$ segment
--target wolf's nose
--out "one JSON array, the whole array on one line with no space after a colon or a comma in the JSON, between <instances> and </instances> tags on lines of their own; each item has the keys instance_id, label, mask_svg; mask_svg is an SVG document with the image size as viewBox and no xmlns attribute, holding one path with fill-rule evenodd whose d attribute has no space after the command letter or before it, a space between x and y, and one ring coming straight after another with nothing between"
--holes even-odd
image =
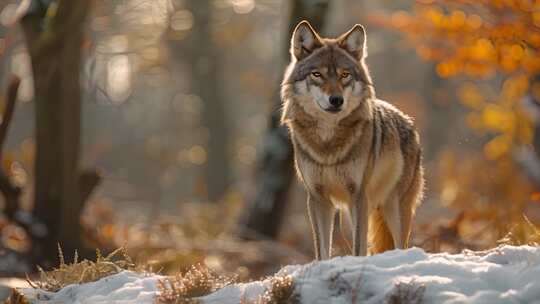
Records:
<instances>
[{"instance_id":1,"label":"wolf's nose","mask_svg":"<svg viewBox=\"0 0 540 304\"><path fill-rule=\"evenodd\" d=\"M329 99L330 104L335 108L337 108L341 107L344 101L342 96L330 96Z\"/></svg>"}]
</instances>

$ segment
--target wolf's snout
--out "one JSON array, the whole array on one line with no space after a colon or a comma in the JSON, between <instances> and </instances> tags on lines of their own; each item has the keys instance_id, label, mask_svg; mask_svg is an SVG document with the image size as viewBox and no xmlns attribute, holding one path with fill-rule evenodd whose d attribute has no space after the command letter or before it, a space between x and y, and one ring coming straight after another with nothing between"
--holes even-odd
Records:
<instances>
[{"instance_id":1,"label":"wolf's snout","mask_svg":"<svg viewBox=\"0 0 540 304\"><path fill-rule=\"evenodd\" d=\"M341 106L343 105L344 101L342 96L336 96L334 95L329 97L329 102L331 106L328 110L332 112L336 112L340 110L341 110Z\"/></svg>"},{"instance_id":2,"label":"wolf's snout","mask_svg":"<svg viewBox=\"0 0 540 304\"><path fill-rule=\"evenodd\" d=\"M330 104L334 107L337 108L341 107L343 103L343 97L341 96L330 96L329 99Z\"/></svg>"}]
</instances>

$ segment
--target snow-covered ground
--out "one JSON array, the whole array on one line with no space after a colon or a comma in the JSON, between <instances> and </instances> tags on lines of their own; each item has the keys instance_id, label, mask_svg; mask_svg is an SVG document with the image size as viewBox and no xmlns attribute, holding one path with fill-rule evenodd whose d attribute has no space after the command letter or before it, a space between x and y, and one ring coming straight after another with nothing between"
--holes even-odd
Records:
<instances>
[{"instance_id":1,"label":"snow-covered ground","mask_svg":"<svg viewBox=\"0 0 540 304\"><path fill-rule=\"evenodd\" d=\"M290 274L294 279L295 285L294 294L303 303L397 303L392 301L401 298L406 303L540 303L540 248L527 246L516 247L504 246L492 250L481 252L464 251L460 254L429 254L420 249L396 250L369 257L337 257L331 260L303 265L285 266L278 274ZM68 286L54 294L40 291L25 289L23 293L33 299L41 299L33 303L126 303L153 304L156 293L156 283L160 276L145 276L126 271L92 283ZM228 286L201 299L203 303L237 304L244 300L256 299L271 285L267 280Z\"/></svg>"}]
</instances>

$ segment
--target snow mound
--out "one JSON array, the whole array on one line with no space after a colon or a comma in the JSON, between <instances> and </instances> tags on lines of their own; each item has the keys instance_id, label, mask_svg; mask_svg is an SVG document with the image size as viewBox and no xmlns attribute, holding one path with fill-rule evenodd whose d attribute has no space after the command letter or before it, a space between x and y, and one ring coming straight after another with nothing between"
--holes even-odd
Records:
<instances>
[{"instance_id":1,"label":"snow mound","mask_svg":"<svg viewBox=\"0 0 540 304\"><path fill-rule=\"evenodd\" d=\"M445 253L429 254L420 249L396 250L369 257L337 257L331 260L301 265L287 266L280 270L277 275L291 275L294 280L294 297L304 303L400 303L458 303L540 303L540 248L527 246L503 246L491 250L480 252L464 251L460 254L449 254ZM126 271L92 283L68 286L54 294L36 290L24 289L23 293L33 299L40 299L39 303L154 303L156 292L156 282L162 277L156 276L145 276ZM265 280L228 286L202 298L201 303L235 304L255 300L269 288L271 281Z\"/></svg>"},{"instance_id":2,"label":"snow mound","mask_svg":"<svg viewBox=\"0 0 540 304\"><path fill-rule=\"evenodd\" d=\"M130 304L143 303L153 304L157 290L156 283L162 276L147 276L129 271L124 271L101 279L95 282L69 285L55 293L29 288L22 290L22 294L29 299L30 303L50 303L97 304L115 303L122 304Z\"/></svg>"}]
</instances>

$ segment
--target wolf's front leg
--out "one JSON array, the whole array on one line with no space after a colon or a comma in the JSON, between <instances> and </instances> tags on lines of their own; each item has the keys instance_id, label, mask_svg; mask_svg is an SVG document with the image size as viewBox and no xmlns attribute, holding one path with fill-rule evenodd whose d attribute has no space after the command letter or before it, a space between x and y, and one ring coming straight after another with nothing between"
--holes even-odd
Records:
<instances>
[{"instance_id":1,"label":"wolf's front leg","mask_svg":"<svg viewBox=\"0 0 540 304\"><path fill-rule=\"evenodd\" d=\"M308 194L307 206L309 218L311 223L313 236L316 260L320 260L329 259L331 254L333 230L334 230L334 222L336 210L331 203L326 201L322 198Z\"/></svg>"},{"instance_id":2,"label":"wolf's front leg","mask_svg":"<svg viewBox=\"0 0 540 304\"><path fill-rule=\"evenodd\" d=\"M353 243L352 254L355 256L367 256L368 223L368 201L362 190L361 192L355 195L356 198L352 206L350 211L351 219L353 230Z\"/></svg>"}]
</instances>

